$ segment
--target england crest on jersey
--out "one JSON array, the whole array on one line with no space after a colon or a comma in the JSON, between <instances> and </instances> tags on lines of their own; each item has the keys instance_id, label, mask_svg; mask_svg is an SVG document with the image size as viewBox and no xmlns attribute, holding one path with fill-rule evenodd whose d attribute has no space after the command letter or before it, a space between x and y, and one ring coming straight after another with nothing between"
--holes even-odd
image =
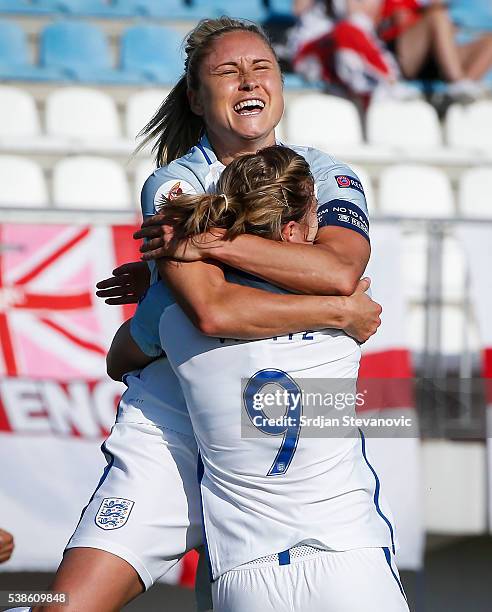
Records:
<instances>
[{"instance_id":1,"label":"england crest on jersey","mask_svg":"<svg viewBox=\"0 0 492 612\"><path fill-rule=\"evenodd\" d=\"M131 500L120 498L104 498L95 517L95 522L97 526L104 530L111 530L123 527L127 522L134 504L135 503Z\"/></svg>"}]
</instances>

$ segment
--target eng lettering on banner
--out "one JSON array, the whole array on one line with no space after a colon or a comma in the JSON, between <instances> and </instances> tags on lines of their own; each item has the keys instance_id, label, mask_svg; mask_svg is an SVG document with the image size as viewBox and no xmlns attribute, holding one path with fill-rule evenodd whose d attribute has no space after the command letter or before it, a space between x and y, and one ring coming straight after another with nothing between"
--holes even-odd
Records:
<instances>
[{"instance_id":1,"label":"eng lettering on banner","mask_svg":"<svg viewBox=\"0 0 492 612\"><path fill-rule=\"evenodd\" d=\"M107 436L115 418L115 408L122 392L122 385L109 380L64 382L52 380L39 380L17 377L7 377L0 380L0 431L23 434L34 434L62 436L70 436L89 439L95 439Z\"/></svg>"}]
</instances>

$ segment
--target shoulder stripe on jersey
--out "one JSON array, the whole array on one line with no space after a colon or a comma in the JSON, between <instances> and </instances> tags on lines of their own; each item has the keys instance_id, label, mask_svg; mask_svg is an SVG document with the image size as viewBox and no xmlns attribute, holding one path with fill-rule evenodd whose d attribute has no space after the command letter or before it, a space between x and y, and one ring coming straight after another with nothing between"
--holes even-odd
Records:
<instances>
[{"instance_id":1,"label":"shoulder stripe on jersey","mask_svg":"<svg viewBox=\"0 0 492 612\"><path fill-rule=\"evenodd\" d=\"M388 526L390 532L392 547L392 551L395 555L395 551L394 534L393 527L389 519L385 516L380 507L379 500L380 487L380 483L379 479L375 470L368 460L366 453L366 448L365 437L361 429L359 429L360 435L361 436L362 452L364 459L366 463L373 475L376 483L373 499L377 512Z\"/></svg>"},{"instance_id":2,"label":"shoulder stripe on jersey","mask_svg":"<svg viewBox=\"0 0 492 612\"><path fill-rule=\"evenodd\" d=\"M210 158L206 152L202 144L200 143L199 142L196 146L199 148L208 164L208 165L212 165L212 162Z\"/></svg>"},{"instance_id":3,"label":"shoulder stripe on jersey","mask_svg":"<svg viewBox=\"0 0 492 612\"><path fill-rule=\"evenodd\" d=\"M367 216L363 210L356 204L348 200L338 199L334 199L319 206L317 210L318 224L319 228L327 226L338 226L353 230L360 234L370 242L369 235L369 221Z\"/></svg>"}]
</instances>

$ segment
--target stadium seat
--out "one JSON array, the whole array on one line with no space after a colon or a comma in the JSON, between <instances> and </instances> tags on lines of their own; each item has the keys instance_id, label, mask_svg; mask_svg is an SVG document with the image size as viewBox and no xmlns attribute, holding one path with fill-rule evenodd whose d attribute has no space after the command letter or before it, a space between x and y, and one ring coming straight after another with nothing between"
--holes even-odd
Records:
<instances>
[{"instance_id":1,"label":"stadium seat","mask_svg":"<svg viewBox=\"0 0 492 612\"><path fill-rule=\"evenodd\" d=\"M46 26L41 34L40 51L40 62L42 66L56 68L61 71L66 79L86 82L103 83L137 82L132 76L113 69L111 65L111 59L108 41L102 30L96 26L84 22L60 21Z\"/></svg>"},{"instance_id":2,"label":"stadium seat","mask_svg":"<svg viewBox=\"0 0 492 612\"><path fill-rule=\"evenodd\" d=\"M483 218L492 219L492 202L491 198L492 188L492 167L479 167L465 171L460 178L458 194L458 207L461 215L472 218Z\"/></svg>"},{"instance_id":3,"label":"stadium seat","mask_svg":"<svg viewBox=\"0 0 492 612\"><path fill-rule=\"evenodd\" d=\"M356 146L362 144L362 130L359 115L355 106L348 100L318 93L304 95L292 100L289 105L286 117L286 122L288 141L293 144L317 147L330 151L340 146Z\"/></svg>"},{"instance_id":4,"label":"stadium seat","mask_svg":"<svg viewBox=\"0 0 492 612\"><path fill-rule=\"evenodd\" d=\"M404 102L398 102L390 101L370 104L367 114L367 132L368 142L374 145L389 146L396 149L423 149L440 147L442 143L442 137L439 120L436 110L427 102L420 100L415 100Z\"/></svg>"},{"instance_id":5,"label":"stadium seat","mask_svg":"<svg viewBox=\"0 0 492 612\"><path fill-rule=\"evenodd\" d=\"M54 166L53 177L53 198L55 207L60 208L80 209L119 210L129 209L131 205L131 197L124 170L121 165L110 159L99 157L81 156L61 160Z\"/></svg>"},{"instance_id":6,"label":"stadium seat","mask_svg":"<svg viewBox=\"0 0 492 612\"><path fill-rule=\"evenodd\" d=\"M31 64L29 58L27 39L24 31L20 26L13 22L7 21L0 21L0 79L5 80L56 80L61 78L62 74L59 70L55 69L40 68Z\"/></svg>"},{"instance_id":7,"label":"stadium seat","mask_svg":"<svg viewBox=\"0 0 492 612\"><path fill-rule=\"evenodd\" d=\"M454 203L453 194L450 182L445 173L439 169L427 166L407 165L396 165L385 169L381 172L379 188L379 211L386 215L421 218L447 218L454 216Z\"/></svg>"},{"instance_id":8,"label":"stadium seat","mask_svg":"<svg viewBox=\"0 0 492 612\"><path fill-rule=\"evenodd\" d=\"M33 2L29 0L0 0L0 12L5 13L35 15L40 15L49 14L53 12L52 8L43 3Z\"/></svg>"},{"instance_id":9,"label":"stadium seat","mask_svg":"<svg viewBox=\"0 0 492 612\"><path fill-rule=\"evenodd\" d=\"M377 205L375 196L373 183L370 175L366 169L354 164L350 164L351 168L358 177L363 187L368 208L369 213L370 217L375 212Z\"/></svg>"},{"instance_id":10,"label":"stadium seat","mask_svg":"<svg viewBox=\"0 0 492 612\"><path fill-rule=\"evenodd\" d=\"M223 15L227 15L236 18L241 18L256 21L263 21L267 15L267 11L262 0L235 0L232 2L229 0L193 0L192 4L195 9L200 12L200 17L217 17Z\"/></svg>"},{"instance_id":11,"label":"stadium seat","mask_svg":"<svg viewBox=\"0 0 492 612\"><path fill-rule=\"evenodd\" d=\"M103 17L128 17L133 16L134 11L126 10L113 0L49 0L58 7L58 10L71 15L82 16ZM44 4L47 0L40 0Z\"/></svg>"},{"instance_id":12,"label":"stadium seat","mask_svg":"<svg viewBox=\"0 0 492 612\"><path fill-rule=\"evenodd\" d=\"M486 29L492 29L492 6L489 0L453 0L450 4L450 9L451 17L456 24L462 28L467 28L482 31Z\"/></svg>"},{"instance_id":13,"label":"stadium seat","mask_svg":"<svg viewBox=\"0 0 492 612\"><path fill-rule=\"evenodd\" d=\"M163 89L147 89L134 94L128 99L126 107L125 128L125 132L128 138L135 140L137 135L153 116L169 93L169 90Z\"/></svg>"},{"instance_id":14,"label":"stadium seat","mask_svg":"<svg viewBox=\"0 0 492 612\"><path fill-rule=\"evenodd\" d=\"M447 143L452 146L457 147L461 147L475 151L479 150L492 153L492 101L488 100L476 102L467 106L455 104L450 107L447 113L445 121L445 130Z\"/></svg>"},{"instance_id":15,"label":"stadium seat","mask_svg":"<svg viewBox=\"0 0 492 612\"><path fill-rule=\"evenodd\" d=\"M46 182L41 167L36 163L28 158L6 155L0 156L0 206L5 207L25 207L40 208L48 206L48 192Z\"/></svg>"},{"instance_id":16,"label":"stadium seat","mask_svg":"<svg viewBox=\"0 0 492 612\"><path fill-rule=\"evenodd\" d=\"M128 28L124 33L121 40L121 67L124 72L142 80L147 80L160 83L174 84L184 72L184 56L181 50L182 42L182 37L177 31L163 26L141 25Z\"/></svg>"},{"instance_id":17,"label":"stadium seat","mask_svg":"<svg viewBox=\"0 0 492 612\"><path fill-rule=\"evenodd\" d=\"M155 169L156 165L152 159L148 158L140 161L136 166L134 176L135 202L140 206L141 191L144 184L147 179Z\"/></svg>"},{"instance_id":18,"label":"stadium seat","mask_svg":"<svg viewBox=\"0 0 492 612\"><path fill-rule=\"evenodd\" d=\"M268 5L269 9L268 9L270 13L284 15L292 15L293 13L292 8L293 4L292 0L268 0Z\"/></svg>"},{"instance_id":19,"label":"stadium seat","mask_svg":"<svg viewBox=\"0 0 492 612\"><path fill-rule=\"evenodd\" d=\"M19 139L37 137L41 136L41 130L39 117L34 98L28 93L20 88L4 85L0 85L0 145L6 137L9 139L14 138Z\"/></svg>"},{"instance_id":20,"label":"stadium seat","mask_svg":"<svg viewBox=\"0 0 492 612\"><path fill-rule=\"evenodd\" d=\"M195 20L205 16L200 8L181 0L115 0L115 10L118 11L122 9L130 12L134 15L139 15L147 17L153 17L172 20Z\"/></svg>"},{"instance_id":21,"label":"stadium seat","mask_svg":"<svg viewBox=\"0 0 492 612\"><path fill-rule=\"evenodd\" d=\"M112 98L103 92L94 89L79 87L68 87L54 90L48 97L46 103L46 131L49 136L63 138L80 142L89 142L97 147L98 143L104 148L121 138L121 131L116 106Z\"/></svg>"}]
</instances>

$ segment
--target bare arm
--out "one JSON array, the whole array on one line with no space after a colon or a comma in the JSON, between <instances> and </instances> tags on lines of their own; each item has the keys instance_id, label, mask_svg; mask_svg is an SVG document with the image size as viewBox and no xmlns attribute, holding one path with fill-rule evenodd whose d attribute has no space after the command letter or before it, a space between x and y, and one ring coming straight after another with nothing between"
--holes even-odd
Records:
<instances>
[{"instance_id":1,"label":"bare arm","mask_svg":"<svg viewBox=\"0 0 492 612\"><path fill-rule=\"evenodd\" d=\"M366 267L370 253L369 242L359 234L351 230L333 226L320 228L315 244L311 245L288 242L278 242L251 235L242 235L231 241L220 241L219 246L213 253L214 258L223 263L255 275L287 290L310 295L343 295L348 296L352 294Z\"/></svg>"},{"instance_id":2,"label":"bare arm","mask_svg":"<svg viewBox=\"0 0 492 612\"><path fill-rule=\"evenodd\" d=\"M313 295L351 295L364 271L370 254L369 242L357 232L338 226L327 226L319 229L315 245L275 241L251 235L241 235L231 241L222 240L223 231L217 230L186 240L174 241L172 229L169 225L160 225L164 218L162 215L156 215L144 222L140 231L135 234L135 238L148 238L147 242L142 245L143 258L147 260L168 257L183 261L195 261L211 258L257 276L276 285L295 292Z\"/></svg>"},{"instance_id":3,"label":"bare arm","mask_svg":"<svg viewBox=\"0 0 492 612\"><path fill-rule=\"evenodd\" d=\"M131 336L130 331L130 320L126 320L119 328L114 337L106 358L107 372L112 379L117 381L121 381L124 374L132 370L143 368L150 363L155 360L155 357L151 357L142 352Z\"/></svg>"},{"instance_id":4,"label":"bare arm","mask_svg":"<svg viewBox=\"0 0 492 612\"><path fill-rule=\"evenodd\" d=\"M174 293L178 302L198 329L208 336L231 337L245 339L256 339L308 330L316 330L330 327L342 329L360 341L365 341L375 332L380 323L379 316L382 309L363 292L369 287L369 281L363 281L355 294L349 298L337 297L290 295L281 295L226 282L220 265L212 261L180 263L162 259L157 262L160 273Z\"/></svg>"}]
</instances>

